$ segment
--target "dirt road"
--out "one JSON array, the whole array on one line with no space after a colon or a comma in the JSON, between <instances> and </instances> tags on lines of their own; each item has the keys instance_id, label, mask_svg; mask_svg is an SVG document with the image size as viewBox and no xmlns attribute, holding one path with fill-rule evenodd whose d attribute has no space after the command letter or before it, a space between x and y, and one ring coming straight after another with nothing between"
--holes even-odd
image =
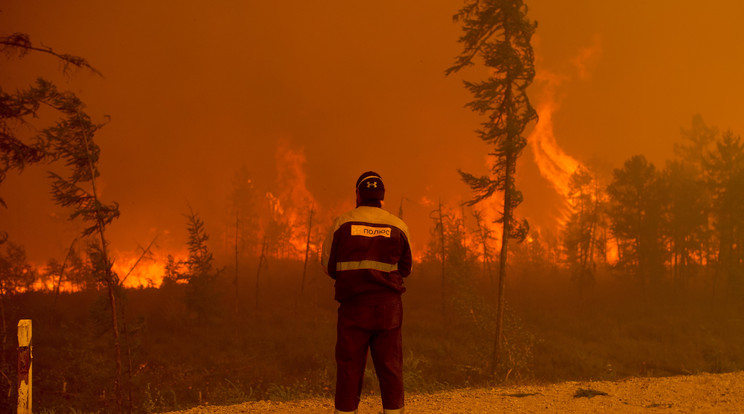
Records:
<instances>
[{"instance_id":1,"label":"dirt road","mask_svg":"<svg viewBox=\"0 0 744 414\"><path fill-rule=\"evenodd\" d=\"M656 413L725 413L744 412L744 372L722 374L707 374L658 378L633 378L616 382L570 382L541 386L521 386L485 389L468 389L438 392L431 394L408 394L406 402L406 413L533 413L549 412L578 413ZM289 402L258 401L231 406L216 407L200 406L178 414L290 413L332 413L334 404L328 399L309 399ZM375 414L381 411L378 396L363 397L359 410L359 414Z\"/></svg>"}]
</instances>

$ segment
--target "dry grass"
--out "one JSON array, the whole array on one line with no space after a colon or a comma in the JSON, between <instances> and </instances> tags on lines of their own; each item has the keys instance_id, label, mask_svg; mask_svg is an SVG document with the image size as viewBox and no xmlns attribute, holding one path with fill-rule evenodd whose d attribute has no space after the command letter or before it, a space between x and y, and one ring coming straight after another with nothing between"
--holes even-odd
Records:
<instances>
[{"instance_id":1,"label":"dry grass","mask_svg":"<svg viewBox=\"0 0 744 414\"><path fill-rule=\"evenodd\" d=\"M607 277L601 280L580 300L568 278L557 271L546 276L516 272L509 284L506 326L506 361L493 378L486 369L493 343L493 314L486 281L473 277L468 269L450 273L446 316L441 313L441 281L436 266L421 265L408 283L404 310L405 384L409 392L431 392L455 388L523 384L548 383L570 380L613 380L633 376L662 376L690 373L744 370L744 333L739 329L743 312L734 301L712 301L690 290L672 295L663 290L654 295L640 296L631 284ZM331 398L334 386L335 305L332 299L332 281L314 269L302 298L298 295L301 263L274 263L265 276L259 309L255 308L251 275L245 275L240 293L242 310L237 316L230 313L232 293L224 280L223 297L209 320L186 314L179 287L126 291L126 305L132 353L132 399L136 412L154 412L181 409L201 404L229 404L265 399L281 401L312 397ZM30 293L16 297L8 308L9 318L28 317L34 319L35 385L35 407L67 413L70 409L104 412L111 407L113 361L105 305L96 291L61 296L55 309L50 308L54 298L49 293ZM364 395L378 394L373 371L368 370ZM2 408L11 407L12 398L2 401ZM12 361L12 351L7 352L5 361Z\"/></svg>"}]
</instances>

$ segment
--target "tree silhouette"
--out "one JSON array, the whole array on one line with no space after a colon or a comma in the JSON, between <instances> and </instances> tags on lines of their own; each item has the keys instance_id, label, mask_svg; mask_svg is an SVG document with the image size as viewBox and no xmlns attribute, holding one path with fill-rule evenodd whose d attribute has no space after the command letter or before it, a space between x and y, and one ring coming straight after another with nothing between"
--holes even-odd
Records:
<instances>
[{"instance_id":1,"label":"tree silhouette","mask_svg":"<svg viewBox=\"0 0 744 414\"><path fill-rule=\"evenodd\" d=\"M664 245L661 239L662 219L662 195L661 181L654 165L648 162L645 157L638 155L625 162L623 168L614 170L613 179L607 189L610 198L609 211L611 219L611 229L619 244L619 266L632 272L638 279L644 294L650 281L658 281L663 272L664 258Z\"/></svg>"},{"instance_id":2,"label":"tree silhouette","mask_svg":"<svg viewBox=\"0 0 744 414\"><path fill-rule=\"evenodd\" d=\"M690 240L684 243L690 246L680 246L675 243L675 248L691 248L699 251L699 260L707 264L715 261L714 257L717 253L717 246L712 241L715 237L712 225L712 190L711 181L708 177L709 172L707 167L710 155L719 132L717 128L706 125L701 115L695 115L692 119L690 128L681 128L682 142L675 144L674 149L677 160L681 165L673 168L680 169L673 174L686 172L695 174L696 178L686 177L699 184L694 190L697 197L695 204L703 203L700 215L707 221L692 234ZM675 188L672 183L672 190L688 191L693 189ZM689 186L691 182L687 181L682 185ZM679 268L681 272L686 265ZM680 193L681 198L686 196ZM683 200L676 200L680 202L686 202Z\"/></svg>"},{"instance_id":3,"label":"tree silhouette","mask_svg":"<svg viewBox=\"0 0 744 414\"><path fill-rule=\"evenodd\" d=\"M216 281L221 271L214 268L214 260L213 255L206 245L209 237L204 228L204 223L197 213L192 210L187 216L188 222L187 229L189 234L187 244L189 254L185 264L185 270L181 277L187 281L186 300L187 308L193 312L201 322L215 316L218 306Z\"/></svg>"},{"instance_id":4,"label":"tree silhouette","mask_svg":"<svg viewBox=\"0 0 744 414\"><path fill-rule=\"evenodd\" d=\"M70 92L59 94L59 99L64 103L68 116L61 120L57 124L42 131L43 139L47 142L54 154L63 160L68 169L68 173L65 177L50 171L52 197L59 206L73 208L70 219L80 218L90 225L81 232L83 237L91 236L89 254L96 278L107 287L114 338L114 348L116 368L114 387L117 411L121 411L121 351L119 335L119 308L117 304L119 292L119 277L112 269L113 263L108 251L108 242L106 238L106 227L119 216L118 203L104 204L99 197L95 179L100 175L97 166L101 148L93 141L94 134L104 125L93 123L84 110L84 105Z\"/></svg>"},{"instance_id":5,"label":"tree silhouette","mask_svg":"<svg viewBox=\"0 0 744 414\"><path fill-rule=\"evenodd\" d=\"M50 47L35 45L31 40L28 34L22 33L13 33L12 35L0 37L0 49L9 55L14 54L21 58L31 52L38 52L51 55L58 59L62 64L62 71L67 74L71 68L83 68L102 76L102 74L96 69L85 59L81 57L64 53L57 52Z\"/></svg>"},{"instance_id":6,"label":"tree silhouette","mask_svg":"<svg viewBox=\"0 0 744 414\"><path fill-rule=\"evenodd\" d=\"M588 170L579 167L571 176L569 182L569 200L571 212L563 230L563 245L567 263L573 280L577 283L580 297L583 297L583 292L585 288L594 282L595 258L595 252L602 249L596 248L601 243L598 236L601 223L601 196L598 189L598 185Z\"/></svg>"},{"instance_id":7,"label":"tree silhouette","mask_svg":"<svg viewBox=\"0 0 744 414\"><path fill-rule=\"evenodd\" d=\"M18 126L26 124L32 119L36 118L39 110L44 105L59 111L63 118L75 117L80 102L69 93L59 93L51 82L39 78L35 85L9 93L5 92L0 85L0 185L4 180L8 172L14 170L20 172L28 165L55 158L58 154L49 151L49 144L41 134L28 139L18 134ZM54 56L62 65L62 70L66 73L72 68L85 68L99 75L102 75L82 57L56 52L52 48L33 44L27 34L15 33L8 36L0 37L0 50L10 57L14 55L22 57L31 52L45 53ZM0 244L7 239L7 234L0 231ZM0 197L0 205L6 206L5 201Z\"/></svg>"},{"instance_id":8,"label":"tree silhouette","mask_svg":"<svg viewBox=\"0 0 744 414\"><path fill-rule=\"evenodd\" d=\"M244 165L234 175L232 181L232 192L230 196L230 220L234 226L234 242L235 264L233 283L234 295L233 314L238 315L240 310L239 275L240 258L246 250L254 252L259 242L257 235L259 227L257 209L257 193L252 177Z\"/></svg>"},{"instance_id":9,"label":"tree silhouette","mask_svg":"<svg viewBox=\"0 0 744 414\"><path fill-rule=\"evenodd\" d=\"M517 189L515 182L517 160L526 144L526 139L521 135L530 122L537 119L537 115L530 103L526 91L535 76L533 49L530 42L537 25L527 18L527 6L520 0L466 0L463 8L454 16L454 20L463 23L463 34L459 40L464 46L463 50L446 73L451 74L473 64L474 59L479 56L489 71L489 77L483 82L465 82L465 87L474 95L474 100L466 105L474 111L487 117L478 133L482 140L493 146L491 174L478 177L460 170L461 178L477 195L467 204L472 205L492 196L497 192L503 192L503 210L497 222L503 224L499 270L499 288L497 302L497 320L491 369L494 373L500 361L504 304L504 295L509 239L523 240L528 230L526 221L519 222L515 219L514 210L522 201L522 194Z\"/></svg>"},{"instance_id":10,"label":"tree silhouette","mask_svg":"<svg viewBox=\"0 0 744 414\"><path fill-rule=\"evenodd\" d=\"M426 250L426 260L439 265L441 278L440 282L441 306L442 320L446 323L452 323L455 302L463 302L462 297L463 290L472 282L472 265L475 261L474 256L465 243L466 235L462 217L440 202L437 209L430 213L433 225L430 231L431 235Z\"/></svg>"},{"instance_id":11,"label":"tree silhouette","mask_svg":"<svg viewBox=\"0 0 744 414\"><path fill-rule=\"evenodd\" d=\"M691 274L689 270L695 266L694 256L703 257L705 241L709 237L708 224L710 197L706 184L698 169L691 163L676 161L667 164L666 169L661 173L667 197L665 210L664 233L669 241L669 252L671 256L672 277L677 287L682 287Z\"/></svg>"},{"instance_id":12,"label":"tree silhouette","mask_svg":"<svg viewBox=\"0 0 744 414\"><path fill-rule=\"evenodd\" d=\"M494 283L489 264L490 263L490 259L493 253L490 243L494 238L493 231L485 220L482 211L474 210L472 214L476 222L476 236L479 244L480 250L479 254L482 254L482 270L484 277L488 277L491 289L494 289Z\"/></svg>"},{"instance_id":13,"label":"tree silhouette","mask_svg":"<svg viewBox=\"0 0 744 414\"><path fill-rule=\"evenodd\" d=\"M271 193L267 193L263 207L264 215L264 219L261 224L263 239L261 246L261 250L267 257L282 258L286 258L293 252L294 246L291 245L290 240L292 236L293 228L286 211L284 209L280 199Z\"/></svg>"},{"instance_id":14,"label":"tree silhouette","mask_svg":"<svg viewBox=\"0 0 744 414\"><path fill-rule=\"evenodd\" d=\"M715 143L715 147L705 164L710 187L713 189L712 196L712 210L713 224L719 246L718 249L717 274L726 279L732 288L732 292L740 292L744 286L742 272L744 268L744 215L741 210L744 203L744 146L739 136L734 136L732 132L728 131Z\"/></svg>"},{"instance_id":15,"label":"tree silhouette","mask_svg":"<svg viewBox=\"0 0 744 414\"><path fill-rule=\"evenodd\" d=\"M689 129L681 128L681 134L683 141L674 145L674 151L678 158L684 162L692 165L694 169L702 175L703 172L706 154L710 151L711 147L714 143L718 134L718 130L705 124L703 118L699 114L694 116Z\"/></svg>"},{"instance_id":16,"label":"tree silhouette","mask_svg":"<svg viewBox=\"0 0 744 414\"><path fill-rule=\"evenodd\" d=\"M445 219L449 219L443 211L441 200L439 200L438 209L431 212L430 217L435 223L435 225L430 243L433 246L437 246L435 255L438 254L441 267L441 303L442 319L446 318L447 312L447 275L446 271L447 247L447 241L445 227Z\"/></svg>"}]
</instances>

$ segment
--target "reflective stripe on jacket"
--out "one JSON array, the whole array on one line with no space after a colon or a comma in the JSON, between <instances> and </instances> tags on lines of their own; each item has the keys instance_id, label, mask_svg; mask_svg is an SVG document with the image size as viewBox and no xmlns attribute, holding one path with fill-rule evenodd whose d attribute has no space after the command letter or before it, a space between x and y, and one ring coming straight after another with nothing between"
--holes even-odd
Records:
<instances>
[{"instance_id":1,"label":"reflective stripe on jacket","mask_svg":"<svg viewBox=\"0 0 744 414\"><path fill-rule=\"evenodd\" d=\"M410 274L412 266L412 259L407 226L401 219L378 207L360 206L344 214L336 220L323 245L322 264L326 272L335 280L336 300L342 302L361 294L391 291L399 293L405 292L402 279Z\"/></svg>"}]
</instances>

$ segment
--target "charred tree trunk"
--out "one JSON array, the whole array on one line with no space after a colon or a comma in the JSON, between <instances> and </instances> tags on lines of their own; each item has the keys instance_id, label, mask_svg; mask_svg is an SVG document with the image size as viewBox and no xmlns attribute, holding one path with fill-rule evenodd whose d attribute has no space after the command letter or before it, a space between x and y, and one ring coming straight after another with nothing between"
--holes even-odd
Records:
<instances>
[{"instance_id":1,"label":"charred tree trunk","mask_svg":"<svg viewBox=\"0 0 744 414\"><path fill-rule=\"evenodd\" d=\"M117 309L118 309L116 293L117 282L111 268L110 261L109 262L106 242L104 235L104 228L103 221L99 219L99 231L102 255L102 259L106 266L105 273L105 284L107 284L109 301L111 309L112 327L114 338L114 348L115 370L114 388L116 408L117 413L121 412L122 399L121 390L121 383L122 363L118 314Z\"/></svg>"},{"instance_id":2,"label":"charred tree trunk","mask_svg":"<svg viewBox=\"0 0 744 414\"><path fill-rule=\"evenodd\" d=\"M114 348L115 370L114 388L116 408L117 413L121 412L122 401L121 388L121 379L122 367L120 337L116 291L118 281L112 271L108 254L107 243L105 236L105 221L100 210L97 210L97 231L99 235L101 246L101 261L104 268L104 280L108 290L109 303L111 308L112 328L114 339ZM91 186L93 198L97 204L99 203L95 181L96 174L92 159L88 156L88 164L91 176ZM91 154L89 143L87 136L82 135L87 153Z\"/></svg>"},{"instance_id":3,"label":"charred tree trunk","mask_svg":"<svg viewBox=\"0 0 744 414\"><path fill-rule=\"evenodd\" d=\"M110 305L112 309L111 317L112 319L112 328L114 336L114 347L115 369L114 389L116 408L116 413L121 412L122 397L120 388L122 367L121 356L121 352L119 331L117 311L117 305L115 289L114 285L111 281L107 281L106 284L108 288L108 294Z\"/></svg>"},{"instance_id":4,"label":"charred tree trunk","mask_svg":"<svg viewBox=\"0 0 744 414\"><path fill-rule=\"evenodd\" d=\"M507 169L505 178L507 186L504 192L504 212L502 234L502 241L499 260L499 274L497 298L497 305L495 335L491 370L494 375L502 359L503 325L503 320L505 304L505 289L507 273L508 241L510 237L511 231L512 211L511 207L512 199L512 192L509 185L512 178L510 166L513 161L507 154Z\"/></svg>"},{"instance_id":5,"label":"charred tree trunk","mask_svg":"<svg viewBox=\"0 0 744 414\"><path fill-rule=\"evenodd\" d=\"M493 277L488 267L488 241L490 237L490 231L483 222L482 213L476 210L472 213L475 219L483 255L482 266L482 272L484 277L489 279L489 287L490 291L494 291L495 289Z\"/></svg>"},{"instance_id":6,"label":"charred tree trunk","mask_svg":"<svg viewBox=\"0 0 744 414\"><path fill-rule=\"evenodd\" d=\"M5 309L5 297L6 295L3 288L3 290L0 294L0 322L2 325L2 348L0 351L2 353L0 357L0 371L5 374L7 367L6 351L7 349L7 325Z\"/></svg>"},{"instance_id":7,"label":"charred tree trunk","mask_svg":"<svg viewBox=\"0 0 744 414\"><path fill-rule=\"evenodd\" d=\"M133 406L132 383L133 373L132 356L129 338L129 332L127 322L125 302L123 300L120 305L122 326L124 335L124 341L127 357L127 391L128 403L127 408L129 413L132 414ZM121 282L123 284L124 280L132 273L139 264L143 258L147 255L157 239L156 235L138 258L124 277Z\"/></svg>"},{"instance_id":8,"label":"charred tree trunk","mask_svg":"<svg viewBox=\"0 0 744 414\"><path fill-rule=\"evenodd\" d=\"M239 218L236 216L235 244L235 271L234 275L233 284L235 294L234 299L234 304L233 311L236 318L239 314L240 300L239 290L238 292L239 285L239 281L238 277L239 273L239 227L240 223Z\"/></svg>"},{"instance_id":9,"label":"charred tree trunk","mask_svg":"<svg viewBox=\"0 0 744 414\"><path fill-rule=\"evenodd\" d=\"M311 208L308 219L308 230L306 244L306 248L303 269L301 284L301 291L300 289L301 296L304 295L304 292L309 254L311 238L312 227L313 221L312 223L314 212L314 208Z\"/></svg>"},{"instance_id":10,"label":"charred tree trunk","mask_svg":"<svg viewBox=\"0 0 744 414\"><path fill-rule=\"evenodd\" d=\"M75 237L71 243L66 255L63 261L60 271L59 277L55 287L54 288L54 298L52 308L52 315L56 315L56 306L61 286L61 282L64 276L65 271L67 262L71 255L73 251L73 247L77 240Z\"/></svg>"},{"instance_id":11,"label":"charred tree trunk","mask_svg":"<svg viewBox=\"0 0 744 414\"><path fill-rule=\"evenodd\" d=\"M124 335L124 341L127 357L127 394L128 402L127 407L128 413L132 414L133 406L132 383L133 369L131 348L129 338L129 331L127 325L125 302L122 300L120 305L122 326Z\"/></svg>"},{"instance_id":12,"label":"charred tree trunk","mask_svg":"<svg viewBox=\"0 0 744 414\"><path fill-rule=\"evenodd\" d=\"M266 259L267 240L265 234L264 236L260 253L256 276L255 295L255 304L257 311L260 306L260 274L264 263Z\"/></svg>"},{"instance_id":13,"label":"charred tree trunk","mask_svg":"<svg viewBox=\"0 0 744 414\"><path fill-rule=\"evenodd\" d=\"M444 231L443 216L441 200L439 201L438 216L438 223L440 235L440 250L441 272L441 291L442 313L443 318L446 318L447 313L446 308L446 276L445 267L446 251Z\"/></svg>"},{"instance_id":14,"label":"charred tree trunk","mask_svg":"<svg viewBox=\"0 0 744 414\"><path fill-rule=\"evenodd\" d=\"M516 162L527 141L522 134L528 123L537 119L537 114L530 104L525 92L534 78L534 55L530 42L537 25L527 19L527 8L521 0L465 0L465 4L454 17L455 21L462 21L464 34L458 40L464 44L464 49L456 59L454 65L446 70L447 75L474 64L473 59L480 56L489 70L488 80L479 82L465 82L465 87L473 94L474 100L466 105L479 114L488 114L488 118L477 132L481 139L495 147L489 155L497 159L491 167L491 175L477 177L459 170L461 177L478 195L467 204L472 205L493 196L496 192L503 192L503 213L499 220L502 225L501 251L499 261L499 277L496 301L497 309L491 370L494 374L501 362L503 340L502 335L504 315L509 239L523 240L528 230L526 223L518 224L513 216L514 210L522 201L522 195L515 187Z\"/></svg>"}]
</instances>

